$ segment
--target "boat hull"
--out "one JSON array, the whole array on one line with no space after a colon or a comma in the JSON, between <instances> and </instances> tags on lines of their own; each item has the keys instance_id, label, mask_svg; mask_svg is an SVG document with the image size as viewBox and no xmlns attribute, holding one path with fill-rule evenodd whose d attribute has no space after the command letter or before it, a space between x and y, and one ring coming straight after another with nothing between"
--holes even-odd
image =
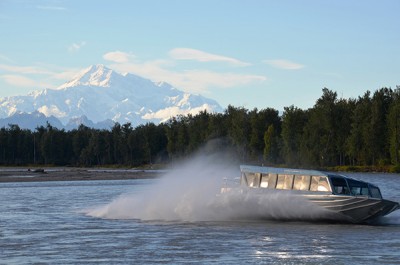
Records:
<instances>
[{"instance_id":1,"label":"boat hull","mask_svg":"<svg viewBox=\"0 0 400 265\"><path fill-rule=\"evenodd\" d=\"M311 170L265 167L240 165L241 179L240 184L245 190L254 191L262 196L263 191L273 191L283 194L288 194L293 196L297 196L297 199L305 199L317 206L316 208L325 210L330 219L355 223L368 223L388 214L400 208L399 203L383 199L379 188L375 185L367 182L354 179L340 174Z\"/></svg>"},{"instance_id":2,"label":"boat hull","mask_svg":"<svg viewBox=\"0 0 400 265\"><path fill-rule=\"evenodd\" d=\"M346 220L350 222L357 223L365 223L373 221L380 217L384 216L400 208L399 203L388 200L371 198L366 196L349 196L327 195L305 195L306 198L315 204L324 208L334 213L338 213Z\"/></svg>"}]
</instances>

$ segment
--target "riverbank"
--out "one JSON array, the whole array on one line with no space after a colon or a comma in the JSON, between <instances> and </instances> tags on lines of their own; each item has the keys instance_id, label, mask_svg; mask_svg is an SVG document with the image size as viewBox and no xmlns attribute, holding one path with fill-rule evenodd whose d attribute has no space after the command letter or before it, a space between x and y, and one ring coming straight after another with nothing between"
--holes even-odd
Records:
<instances>
[{"instance_id":1,"label":"riverbank","mask_svg":"<svg viewBox=\"0 0 400 265\"><path fill-rule=\"evenodd\" d=\"M327 171L346 172L356 172L369 173L373 172L388 173L400 173L400 165L383 165L381 166L341 166L329 167L328 166Z\"/></svg>"},{"instance_id":2,"label":"riverbank","mask_svg":"<svg viewBox=\"0 0 400 265\"><path fill-rule=\"evenodd\" d=\"M70 181L93 180L109 180L140 179L156 178L161 176L166 171L162 170L147 170L125 169L88 168L16 168L0 168L0 182L26 182L49 181Z\"/></svg>"}]
</instances>

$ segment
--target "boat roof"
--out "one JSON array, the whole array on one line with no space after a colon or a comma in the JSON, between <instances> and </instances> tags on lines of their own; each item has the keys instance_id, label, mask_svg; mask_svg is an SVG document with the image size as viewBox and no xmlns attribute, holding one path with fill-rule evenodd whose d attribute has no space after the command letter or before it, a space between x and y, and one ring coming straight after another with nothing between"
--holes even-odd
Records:
<instances>
[{"instance_id":1,"label":"boat roof","mask_svg":"<svg viewBox=\"0 0 400 265\"><path fill-rule=\"evenodd\" d=\"M240 168L241 172L245 172L260 173L266 174L270 173L275 174L284 174L305 175L324 176L328 176L328 174L329 173L320 171L314 170L297 169L283 168L270 167L258 166L244 165L240 165Z\"/></svg>"}]
</instances>

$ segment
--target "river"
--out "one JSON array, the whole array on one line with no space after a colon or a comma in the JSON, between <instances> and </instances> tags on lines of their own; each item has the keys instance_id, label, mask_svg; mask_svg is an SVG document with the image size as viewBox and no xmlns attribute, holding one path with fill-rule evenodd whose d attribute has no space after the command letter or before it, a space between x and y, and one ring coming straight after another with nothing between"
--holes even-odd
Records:
<instances>
[{"instance_id":1,"label":"river","mask_svg":"<svg viewBox=\"0 0 400 265\"><path fill-rule=\"evenodd\" d=\"M145 180L112 180L0 183L0 264L400 264L400 210L385 217L378 225L361 225L304 221L286 221L245 218L243 214L235 217L234 203L219 202L215 194L215 182L204 182L198 177L196 181L166 176L159 179ZM352 176L380 185L384 198L400 201L400 176L393 174L352 174Z\"/></svg>"}]
</instances>

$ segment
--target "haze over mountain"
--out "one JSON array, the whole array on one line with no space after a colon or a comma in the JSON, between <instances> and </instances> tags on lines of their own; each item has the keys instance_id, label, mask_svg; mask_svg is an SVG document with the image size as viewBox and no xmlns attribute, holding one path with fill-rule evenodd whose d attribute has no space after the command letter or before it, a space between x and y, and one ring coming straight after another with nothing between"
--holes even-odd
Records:
<instances>
[{"instance_id":1,"label":"haze over mountain","mask_svg":"<svg viewBox=\"0 0 400 265\"><path fill-rule=\"evenodd\" d=\"M196 114L204 109L210 112L222 112L221 106L214 100L181 91L164 82L156 82L131 74L120 74L102 65L92 65L81 72L74 78L55 89L46 89L34 91L27 95L0 98L0 126L4 127L8 124L17 124L24 128L33 129L41 125L45 125L47 121L54 126L71 129L83 124L90 127L99 128L109 128L116 122L123 124L129 122L134 126L149 122L159 123L179 114Z\"/></svg>"}]
</instances>

